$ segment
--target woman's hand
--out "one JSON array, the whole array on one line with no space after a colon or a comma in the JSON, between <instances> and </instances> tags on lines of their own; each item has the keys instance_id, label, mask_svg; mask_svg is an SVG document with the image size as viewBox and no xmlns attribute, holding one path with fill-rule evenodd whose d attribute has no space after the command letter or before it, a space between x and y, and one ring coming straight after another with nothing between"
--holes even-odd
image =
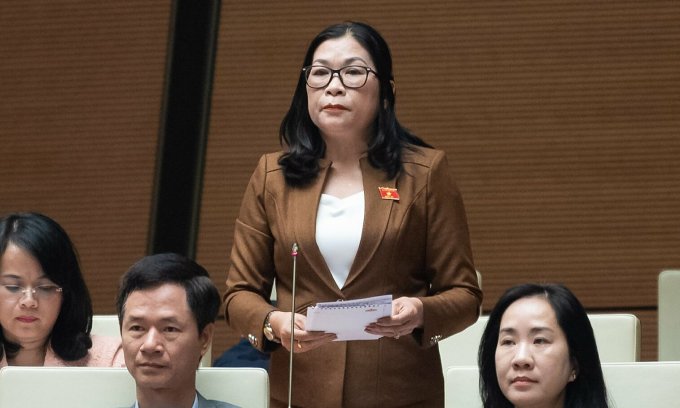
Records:
<instances>
[{"instance_id":1,"label":"woman's hand","mask_svg":"<svg viewBox=\"0 0 680 408\"><path fill-rule=\"evenodd\" d=\"M402 297L393 301L392 315L389 317L384 317L379 319L374 323L369 324L365 330L367 333L399 339L402 336L412 333L414 329L422 327L424 319L423 314L423 305L421 299L410 297Z\"/></svg>"},{"instance_id":2,"label":"woman's hand","mask_svg":"<svg viewBox=\"0 0 680 408\"><path fill-rule=\"evenodd\" d=\"M321 332L304 330L306 320L306 316L301 314L295 313L294 343L293 352L300 353L312 350L337 338L336 334ZM271 313L269 321L275 334L281 341L282 346L290 351L291 327L291 312L275 311Z\"/></svg>"}]
</instances>

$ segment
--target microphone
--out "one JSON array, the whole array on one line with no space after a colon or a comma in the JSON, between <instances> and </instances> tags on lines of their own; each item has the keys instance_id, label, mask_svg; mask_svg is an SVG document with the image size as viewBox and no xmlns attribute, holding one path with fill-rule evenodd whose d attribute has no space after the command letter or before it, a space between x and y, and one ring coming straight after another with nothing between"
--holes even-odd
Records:
<instances>
[{"instance_id":1,"label":"microphone","mask_svg":"<svg viewBox=\"0 0 680 408\"><path fill-rule=\"evenodd\" d=\"M289 373L288 396L288 408L292 408L292 384L294 345L295 312L295 303L296 281L296 264L298 252L298 245L294 242L292 246L291 256L293 260L292 283L292 288L291 325L290 329L291 333L289 352Z\"/></svg>"}]
</instances>

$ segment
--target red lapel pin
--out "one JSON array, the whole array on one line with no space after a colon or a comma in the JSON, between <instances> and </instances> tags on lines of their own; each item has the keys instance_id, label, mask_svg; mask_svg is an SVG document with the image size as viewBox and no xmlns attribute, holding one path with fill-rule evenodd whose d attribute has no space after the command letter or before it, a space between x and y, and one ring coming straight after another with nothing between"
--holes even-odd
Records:
<instances>
[{"instance_id":1,"label":"red lapel pin","mask_svg":"<svg viewBox=\"0 0 680 408\"><path fill-rule=\"evenodd\" d=\"M398 192L396 188L384 187L378 187L379 192L382 200L393 200L397 201L399 200L399 196Z\"/></svg>"}]
</instances>

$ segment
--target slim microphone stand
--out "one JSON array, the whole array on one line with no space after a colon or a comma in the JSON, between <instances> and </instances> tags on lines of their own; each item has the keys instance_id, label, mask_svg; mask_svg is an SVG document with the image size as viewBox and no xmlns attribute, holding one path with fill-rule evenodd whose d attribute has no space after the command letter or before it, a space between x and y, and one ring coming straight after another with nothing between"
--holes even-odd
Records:
<instances>
[{"instance_id":1,"label":"slim microphone stand","mask_svg":"<svg viewBox=\"0 0 680 408\"><path fill-rule=\"evenodd\" d=\"M288 408L292 408L292 383L293 365L294 343L295 315L295 303L296 281L296 263L298 252L298 247L297 243L293 243L291 253L293 260L292 291L291 322L290 332L291 332L289 352L289 373L288 396Z\"/></svg>"}]
</instances>

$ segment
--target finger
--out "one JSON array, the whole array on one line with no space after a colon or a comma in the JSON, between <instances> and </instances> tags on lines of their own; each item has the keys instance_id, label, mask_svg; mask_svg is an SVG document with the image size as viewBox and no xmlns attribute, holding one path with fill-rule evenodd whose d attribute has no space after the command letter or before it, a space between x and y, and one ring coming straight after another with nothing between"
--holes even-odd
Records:
<instances>
[{"instance_id":1,"label":"finger","mask_svg":"<svg viewBox=\"0 0 680 408\"><path fill-rule=\"evenodd\" d=\"M380 336L390 337L394 337L396 330L393 328L382 327L370 328L367 327L365 330L367 333Z\"/></svg>"},{"instance_id":2,"label":"finger","mask_svg":"<svg viewBox=\"0 0 680 408\"><path fill-rule=\"evenodd\" d=\"M294 353L301 353L305 352L310 351L330 342L336 339L336 335L331 335L333 336L328 336L321 338L308 341L296 341L294 347Z\"/></svg>"},{"instance_id":3,"label":"finger","mask_svg":"<svg viewBox=\"0 0 680 408\"><path fill-rule=\"evenodd\" d=\"M315 332L315 335L312 336L310 335L307 336L307 340L310 341L322 341L335 340L338 336L334 333L319 332Z\"/></svg>"},{"instance_id":4,"label":"finger","mask_svg":"<svg viewBox=\"0 0 680 408\"><path fill-rule=\"evenodd\" d=\"M304 345L307 344L324 344L337 338L336 334L316 331L314 332L298 331L296 330L294 338L294 343L293 352L300 352L298 345L298 342ZM282 342L285 346L286 349L290 351L290 344L291 340L290 336L286 336L288 337L282 338ZM309 348L306 349L308 352Z\"/></svg>"},{"instance_id":5,"label":"finger","mask_svg":"<svg viewBox=\"0 0 680 408\"><path fill-rule=\"evenodd\" d=\"M392 306L392 315L397 315L403 311L404 309L408 308L410 304L409 302L410 302L409 298L405 297L401 297L399 298L394 300Z\"/></svg>"},{"instance_id":6,"label":"finger","mask_svg":"<svg viewBox=\"0 0 680 408\"><path fill-rule=\"evenodd\" d=\"M413 327L405 326L401 326L399 327L386 327L370 328L368 327L364 330L368 333L381 336L388 337L398 338L412 333L414 329Z\"/></svg>"},{"instance_id":7,"label":"finger","mask_svg":"<svg viewBox=\"0 0 680 408\"><path fill-rule=\"evenodd\" d=\"M296 341L305 342L319 342L323 343L334 340L338 337L334 333L317 332L306 332L306 334L302 336L296 336L295 339Z\"/></svg>"},{"instance_id":8,"label":"finger","mask_svg":"<svg viewBox=\"0 0 680 408\"><path fill-rule=\"evenodd\" d=\"M386 316L381 318L380 318L375 321L370 323L369 325L391 326L398 325L400 320L398 316Z\"/></svg>"},{"instance_id":9,"label":"finger","mask_svg":"<svg viewBox=\"0 0 680 408\"><path fill-rule=\"evenodd\" d=\"M399 327L404 326L405 322L399 320L391 319L386 320L382 321L379 320L366 326L368 328L380 330L384 329L388 329L390 330Z\"/></svg>"},{"instance_id":10,"label":"finger","mask_svg":"<svg viewBox=\"0 0 680 408\"><path fill-rule=\"evenodd\" d=\"M317 337L321 337L331 333L324 331L307 331L303 329L296 329L295 331L295 335L296 337L301 336L310 337L308 338Z\"/></svg>"},{"instance_id":11,"label":"finger","mask_svg":"<svg viewBox=\"0 0 680 408\"><path fill-rule=\"evenodd\" d=\"M385 326L395 325L399 323L395 320L395 316L390 316L388 317L383 317L379 319L375 322L370 324L373 324Z\"/></svg>"}]
</instances>

